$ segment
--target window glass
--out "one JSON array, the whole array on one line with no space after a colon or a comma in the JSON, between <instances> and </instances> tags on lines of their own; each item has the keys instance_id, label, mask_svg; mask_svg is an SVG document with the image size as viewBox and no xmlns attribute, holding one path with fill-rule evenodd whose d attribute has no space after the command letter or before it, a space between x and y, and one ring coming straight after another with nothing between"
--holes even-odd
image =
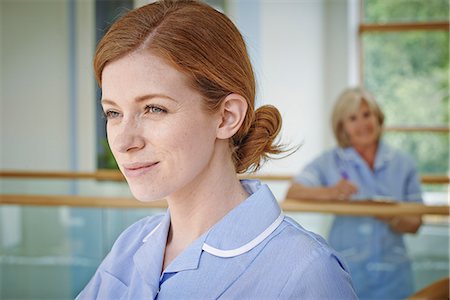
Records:
<instances>
[{"instance_id":1,"label":"window glass","mask_svg":"<svg viewBox=\"0 0 450 300\"><path fill-rule=\"evenodd\" d=\"M435 125L447 126L449 119L448 105L449 95L449 75L448 71L449 61L449 36L447 31L410 31L406 32L372 33L364 33L363 40L364 62L364 72L365 86L374 93L385 113L387 125L417 125L426 126Z\"/></svg>"},{"instance_id":2,"label":"window glass","mask_svg":"<svg viewBox=\"0 0 450 300\"><path fill-rule=\"evenodd\" d=\"M129 10L133 9L134 1L132 0L96 0L95 4L96 20L96 39L98 43L114 21ZM97 85L96 97L97 127L96 131L97 135L97 167L100 169L118 169L117 165L107 142L106 135L106 121L103 117L103 111L99 99L101 99L101 90Z\"/></svg>"},{"instance_id":3,"label":"window glass","mask_svg":"<svg viewBox=\"0 0 450 300\"><path fill-rule=\"evenodd\" d=\"M421 22L444 21L448 21L449 17L449 0L366 0L364 3L364 22L368 23L405 22Z\"/></svg>"},{"instance_id":4,"label":"window glass","mask_svg":"<svg viewBox=\"0 0 450 300\"><path fill-rule=\"evenodd\" d=\"M409 154L414 158L419 170L419 173L424 174L445 174L449 169L449 161L450 155L449 151L450 147L448 133L424 132L419 133L403 132L386 132L384 135L384 140L390 145L397 149Z\"/></svg>"}]
</instances>

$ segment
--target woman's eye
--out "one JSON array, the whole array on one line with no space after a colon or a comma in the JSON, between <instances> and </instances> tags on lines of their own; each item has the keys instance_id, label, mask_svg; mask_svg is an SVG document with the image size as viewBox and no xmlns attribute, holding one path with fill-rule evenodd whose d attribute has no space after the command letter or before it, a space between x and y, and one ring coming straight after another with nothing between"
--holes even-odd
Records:
<instances>
[{"instance_id":1,"label":"woman's eye","mask_svg":"<svg viewBox=\"0 0 450 300\"><path fill-rule=\"evenodd\" d=\"M354 122L352 121L356 121L356 117L357 116L353 115L348 118L350 120L348 121Z\"/></svg>"},{"instance_id":2,"label":"woman's eye","mask_svg":"<svg viewBox=\"0 0 450 300\"><path fill-rule=\"evenodd\" d=\"M363 114L364 118L367 118L371 116L371 112L366 112Z\"/></svg>"},{"instance_id":3,"label":"woman's eye","mask_svg":"<svg viewBox=\"0 0 450 300\"><path fill-rule=\"evenodd\" d=\"M118 112L110 110L109 110L104 113L107 119L113 119L119 117L120 114Z\"/></svg>"},{"instance_id":4,"label":"woman's eye","mask_svg":"<svg viewBox=\"0 0 450 300\"><path fill-rule=\"evenodd\" d=\"M157 106L149 105L150 106L146 106L146 112L148 112L154 114L161 114L167 112L166 110L162 108Z\"/></svg>"}]
</instances>

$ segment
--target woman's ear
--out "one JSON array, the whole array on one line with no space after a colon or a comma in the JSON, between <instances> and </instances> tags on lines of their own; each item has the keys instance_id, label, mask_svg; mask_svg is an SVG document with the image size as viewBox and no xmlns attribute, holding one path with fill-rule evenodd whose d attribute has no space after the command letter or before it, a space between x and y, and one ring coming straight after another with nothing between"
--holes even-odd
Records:
<instances>
[{"instance_id":1,"label":"woman's ear","mask_svg":"<svg viewBox=\"0 0 450 300\"><path fill-rule=\"evenodd\" d=\"M226 139L230 138L238 131L242 124L245 118L248 106L247 102L245 98L238 94L232 93L225 98L222 103L220 110L221 121L217 130L217 138L222 139Z\"/></svg>"}]
</instances>

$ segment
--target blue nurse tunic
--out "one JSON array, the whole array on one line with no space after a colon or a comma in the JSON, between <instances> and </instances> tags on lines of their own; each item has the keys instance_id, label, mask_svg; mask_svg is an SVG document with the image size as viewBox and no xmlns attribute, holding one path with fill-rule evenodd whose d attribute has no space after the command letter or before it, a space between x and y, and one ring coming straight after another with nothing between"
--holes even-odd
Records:
<instances>
[{"instance_id":1,"label":"blue nurse tunic","mask_svg":"<svg viewBox=\"0 0 450 300\"><path fill-rule=\"evenodd\" d=\"M181 253L166 269L162 270L164 251L170 224L170 211L163 216L147 217L137 222L123 232L86 287L79 295L77 299L356 299L349 274L343 262L321 237L307 231L294 221L284 215L269 188L256 181L242 181L243 186L251 195Z\"/></svg>"}]
</instances>

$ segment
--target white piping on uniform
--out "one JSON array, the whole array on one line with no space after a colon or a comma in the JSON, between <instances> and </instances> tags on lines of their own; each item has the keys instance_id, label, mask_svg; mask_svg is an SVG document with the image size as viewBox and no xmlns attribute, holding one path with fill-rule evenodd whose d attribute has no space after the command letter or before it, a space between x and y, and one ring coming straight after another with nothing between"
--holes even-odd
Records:
<instances>
[{"instance_id":1,"label":"white piping on uniform","mask_svg":"<svg viewBox=\"0 0 450 300\"><path fill-rule=\"evenodd\" d=\"M147 241L151 236L161 225L161 223L159 223L147 236L146 235L142 241L143 243L147 242Z\"/></svg>"},{"instance_id":2,"label":"white piping on uniform","mask_svg":"<svg viewBox=\"0 0 450 300\"><path fill-rule=\"evenodd\" d=\"M240 255L249 251L255 247L259 244L278 228L279 225L283 222L284 218L284 214L282 212L277 219L264 231L254 239L248 243L238 248L230 250L223 250L215 248L205 243L203 245L202 249L207 252L213 255L226 258L232 257Z\"/></svg>"}]
</instances>

